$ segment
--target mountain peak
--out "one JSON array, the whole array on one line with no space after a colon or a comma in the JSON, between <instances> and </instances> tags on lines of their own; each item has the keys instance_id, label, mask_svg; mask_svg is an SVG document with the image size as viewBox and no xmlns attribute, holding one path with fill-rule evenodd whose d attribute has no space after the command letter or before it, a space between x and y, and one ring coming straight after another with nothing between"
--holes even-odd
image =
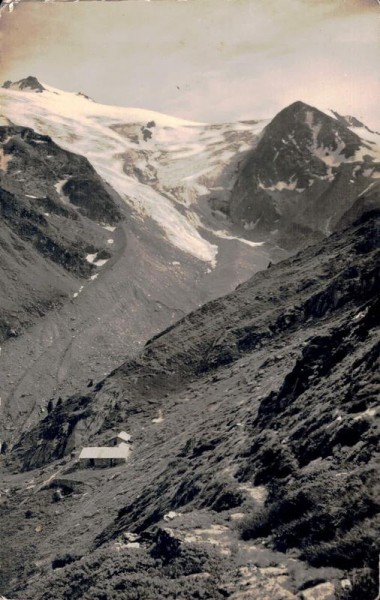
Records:
<instances>
[{"instance_id":1,"label":"mountain peak","mask_svg":"<svg viewBox=\"0 0 380 600\"><path fill-rule=\"evenodd\" d=\"M311 106L300 100L297 100L286 107L280 112L287 111L292 111L292 112L304 109L312 110L316 110L315 108Z\"/></svg>"},{"instance_id":2,"label":"mountain peak","mask_svg":"<svg viewBox=\"0 0 380 600\"><path fill-rule=\"evenodd\" d=\"M325 112L315 107L300 101L296 101L284 108L277 114L266 128L265 132L269 133L273 142L273 136L282 139L290 135L298 139L308 138L310 143L319 146L330 146L335 149L337 136L341 141L359 144L359 138L353 138L354 134L348 130L349 127L364 127L364 125L354 117L342 117L336 111ZM316 135L318 139L313 139Z\"/></svg>"},{"instance_id":3,"label":"mountain peak","mask_svg":"<svg viewBox=\"0 0 380 600\"><path fill-rule=\"evenodd\" d=\"M291 119L304 121L306 113L311 113L321 118L331 119L334 118L326 114L317 108L302 101L299 100L292 103L277 113L273 120L286 119L286 120Z\"/></svg>"},{"instance_id":4,"label":"mountain peak","mask_svg":"<svg viewBox=\"0 0 380 600\"><path fill-rule=\"evenodd\" d=\"M21 91L32 91L36 93L42 93L45 89L35 76L29 76L16 82L13 82L9 80L3 83L2 87L6 89L13 89Z\"/></svg>"}]
</instances>

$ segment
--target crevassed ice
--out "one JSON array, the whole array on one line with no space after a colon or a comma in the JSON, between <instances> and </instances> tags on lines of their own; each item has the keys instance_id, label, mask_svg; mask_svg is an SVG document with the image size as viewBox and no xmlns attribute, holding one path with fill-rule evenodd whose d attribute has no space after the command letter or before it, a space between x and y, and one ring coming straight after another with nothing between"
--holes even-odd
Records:
<instances>
[{"instance_id":1,"label":"crevassed ice","mask_svg":"<svg viewBox=\"0 0 380 600\"><path fill-rule=\"evenodd\" d=\"M148 186L142 184L125 175L123 168L123 162L120 157L131 144L108 127L116 121L123 122L146 122L154 120L156 124L165 127L184 126L191 127L200 125L194 123L146 110L106 106L88 102L85 98L56 90L50 86L43 84L48 91L37 96L18 91L2 90L7 114L18 124L32 127L42 133L50 135L67 149L86 156L100 175L128 202L132 203L142 216L148 216L157 222L172 244L201 260L215 264L218 247L202 238L198 231L174 208L169 200Z\"/></svg>"},{"instance_id":2,"label":"crevassed ice","mask_svg":"<svg viewBox=\"0 0 380 600\"><path fill-rule=\"evenodd\" d=\"M41 94L30 94L21 91L1 90L1 94L7 116L20 125L29 126L42 133L49 135L65 148L85 156L99 173L141 217L150 217L159 225L166 238L179 249L201 260L215 265L218 247L203 238L199 230L203 225L189 220L188 215L177 210L175 204L181 203L185 207L189 207L199 193L205 194L209 191L204 177L214 173L216 167L249 146L236 139L232 145L225 133L248 132L256 137L268 122L212 125L193 122L148 110L100 105L74 93L63 92L43 83L46 91ZM126 156L136 157L145 150L148 154L143 166L150 175L156 170L158 179L165 188L162 192L127 175L124 170ZM156 126L151 128L152 138L148 145L137 144L130 133L132 128L139 132L141 125L145 125L152 120ZM184 194L171 192L171 188L182 188ZM212 165L207 170L204 165Z\"/></svg>"}]
</instances>

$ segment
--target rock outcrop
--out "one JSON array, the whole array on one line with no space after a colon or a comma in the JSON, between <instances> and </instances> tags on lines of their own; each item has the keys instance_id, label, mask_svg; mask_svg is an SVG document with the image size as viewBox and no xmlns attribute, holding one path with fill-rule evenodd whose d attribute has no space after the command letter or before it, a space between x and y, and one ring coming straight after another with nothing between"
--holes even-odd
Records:
<instances>
[{"instance_id":1,"label":"rock outcrop","mask_svg":"<svg viewBox=\"0 0 380 600\"><path fill-rule=\"evenodd\" d=\"M116 194L107 188L86 159L62 149L54 143L50 137L38 134L31 129L9 125L0 127L0 213L1 217L0 238L1 267L0 272L0 339L4 340L13 335L18 335L50 309L60 305L79 287L78 280L89 278L97 268L87 260L88 255L95 256L107 247L107 232L100 226L117 224L122 218L122 205Z\"/></svg>"}]
</instances>

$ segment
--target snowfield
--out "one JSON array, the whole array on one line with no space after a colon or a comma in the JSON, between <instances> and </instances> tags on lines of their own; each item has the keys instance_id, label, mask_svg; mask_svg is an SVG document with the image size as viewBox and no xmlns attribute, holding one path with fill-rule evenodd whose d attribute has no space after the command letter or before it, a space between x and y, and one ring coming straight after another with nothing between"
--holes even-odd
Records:
<instances>
[{"instance_id":1,"label":"snowfield","mask_svg":"<svg viewBox=\"0 0 380 600\"><path fill-rule=\"evenodd\" d=\"M32 90L0 89L0 97L3 114L16 125L27 126L42 134L50 135L63 148L85 156L103 179L110 184L133 209L136 215L142 219L149 217L158 224L164 236L176 247L200 260L215 266L219 246L204 238L204 232L211 229L215 237L225 239L238 239L220 229L221 221L213 223L209 214L203 214L199 202L200 197L208 195L211 189L233 180L234 168L243 153L252 148L268 121L213 125L188 121L149 110L102 105L75 93L64 92L43 83L45 91L35 94ZM57 182L57 189L61 190L65 182ZM195 211L198 215L198 219L191 218Z\"/></svg>"}]
</instances>

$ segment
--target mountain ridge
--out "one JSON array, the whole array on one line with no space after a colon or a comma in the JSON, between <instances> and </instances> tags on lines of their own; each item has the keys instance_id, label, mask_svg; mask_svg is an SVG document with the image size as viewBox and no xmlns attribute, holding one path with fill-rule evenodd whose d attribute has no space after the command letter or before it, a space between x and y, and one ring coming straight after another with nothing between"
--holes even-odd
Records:
<instances>
[{"instance_id":1,"label":"mountain ridge","mask_svg":"<svg viewBox=\"0 0 380 600\"><path fill-rule=\"evenodd\" d=\"M67 294L28 312L33 323L3 330L5 341L0 363L6 376L2 389L0 528L13 544L12 556L1 547L1 591L19 600L106 600L174 598L304 600L353 600L375 596L380 524L376 474L378 433L380 189L376 134L352 118L333 116L298 100L269 121L213 125L191 123L145 111L98 105L81 96L29 82L32 89L1 89L5 125L0 128L1 205L0 253L21 257L10 265L16 278L4 279L8 292L45 278ZM85 468L78 458L83 445L108 446L122 429L132 437L127 463L102 469Z\"/></svg>"},{"instance_id":2,"label":"mountain ridge","mask_svg":"<svg viewBox=\"0 0 380 600\"><path fill-rule=\"evenodd\" d=\"M105 233L95 220L103 220L103 225L116 224L121 218L120 209L86 159L60 149L49 137L36 134L33 130L14 126L0 126L0 210L2 218L1 236L2 240L2 289L6 288L6 297L2 296L1 336L3 341L9 336L21 335L26 325L45 313L48 305L56 306L69 299L76 290L81 279L89 279L97 266L88 262L88 254L110 256ZM82 188L82 194L66 184L69 178ZM91 192L91 207L83 198L84 189ZM31 278L28 269L33 273Z\"/></svg>"},{"instance_id":3,"label":"mountain ridge","mask_svg":"<svg viewBox=\"0 0 380 600\"><path fill-rule=\"evenodd\" d=\"M13 439L14 431L30 427L43 413L51 396L70 394L100 373L112 370L124 352L134 352L153 335L205 301L221 296L258 271L303 247L326 237L341 222L346 226L361 213L361 203L356 199L375 181L376 163L367 172L361 164L341 162L337 175L318 157L317 164L331 170L334 182L316 180L311 190L327 183L331 187L321 202L303 195L296 190L259 190L259 195L254 195L257 210L262 212L262 224L252 228L234 224L228 216L243 175L247 177L243 192L252 198L250 158L273 130L280 145L275 151L269 143L269 152L278 152L285 169L294 168L287 158L287 146L278 134L276 122L288 129L289 112L307 135L301 152L311 157L310 136L317 135L310 125L313 121L312 108L300 101L286 108L269 123L253 121L235 124L201 125L143 111L98 105L74 94L58 91L45 84L43 93L32 94L17 90L3 89L3 112L11 122L21 120L30 126L23 135L31 140L24 158L29 169L34 169L32 179L17 184L29 211L38 206L38 217L55 234L62 215L76 216L74 211L94 211L103 201L95 202L94 188L83 180L63 171L55 174L49 165L52 160L46 149L57 142L64 147L87 155L74 161L89 161L97 173L99 198L112 197L124 216L114 225L101 224L102 214L85 223L93 243L82 256L81 269L85 269L90 280L77 287L74 280L67 294L55 297L49 305L42 297L25 315L5 315L4 335L12 342L0 356L0 363L7 377L3 392L3 412L9 429L3 432L7 440ZM342 131L356 147L360 138L336 119L317 111L325 125L328 143L336 143L334 131ZM13 153L24 152L25 146L6 140L2 156L3 179L13 191L6 169L13 169ZM38 228L33 238L39 247L46 247L42 230ZM35 189L39 170L47 181ZM269 178L275 160L264 163ZM95 244L96 232L101 232L102 249ZM20 276L30 290L29 276L23 271ZM49 340L49 356L45 361L44 340ZM33 123L46 133L31 132ZM354 169L356 183L346 179ZM100 339L97 347L91 342L93 338ZM157 278L157 271L163 274L160 283ZM16 286L11 280L8 291ZM93 293L101 300L95 303Z\"/></svg>"}]
</instances>

